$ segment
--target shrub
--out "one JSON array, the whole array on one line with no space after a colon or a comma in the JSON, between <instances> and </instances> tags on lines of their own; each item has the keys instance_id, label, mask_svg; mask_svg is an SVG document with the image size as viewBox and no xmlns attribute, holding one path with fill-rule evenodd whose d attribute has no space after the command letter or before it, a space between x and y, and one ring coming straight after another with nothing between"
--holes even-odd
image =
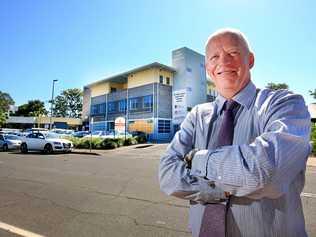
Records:
<instances>
[{"instance_id":1,"label":"shrub","mask_svg":"<svg viewBox=\"0 0 316 237\"><path fill-rule=\"evenodd\" d=\"M134 137L138 143L146 143L147 141L147 140L146 136L136 136Z\"/></svg>"},{"instance_id":2,"label":"shrub","mask_svg":"<svg viewBox=\"0 0 316 237\"><path fill-rule=\"evenodd\" d=\"M104 149L114 149L118 147L118 144L114 141L112 140L114 139L104 139L101 144L101 147Z\"/></svg>"},{"instance_id":3,"label":"shrub","mask_svg":"<svg viewBox=\"0 0 316 237\"><path fill-rule=\"evenodd\" d=\"M133 145L137 144L137 140L133 137L132 138L128 138L125 140L124 141L124 146Z\"/></svg>"},{"instance_id":4,"label":"shrub","mask_svg":"<svg viewBox=\"0 0 316 237\"><path fill-rule=\"evenodd\" d=\"M109 139L112 141L116 143L118 148L119 147L120 147L124 145L124 138L115 138L113 139Z\"/></svg>"},{"instance_id":5,"label":"shrub","mask_svg":"<svg viewBox=\"0 0 316 237\"><path fill-rule=\"evenodd\" d=\"M138 144L138 140L143 141L141 138L127 138L126 140L123 138L108 138L104 139L100 138L91 138L93 139L87 138L81 138L70 137L66 138L73 142L75 148L80 149L89 149L90 147L90 140L91 142L91 148L94 149L114 149L118 147L123 146Z\"/></svg>"},{"instance_id":6,"label":"shrub","mask_svg":"<svg viewBox=\"0 0 316 237\"><path fill-rule=\"evenodd\" d=\"M312 125L311 134L312 150L312 154L315 155L316 155L316 125L314 124Z\"/></svg>"},{"instance_id":7,"label":"shrub","mask_svg":"<svg viewBox=\"0 0 316 237\"><path fill-rule=\"evenodd\" d=\"M91 148L94 149L100 149L102 148L101 143L102 143L102 139L100 138L91 138L93 139L87 138L82 138L78 139L80 141L76 143L74 143L75 148L84 149L89 149L90 147L90 141L91 143Z\"/></svg>"}]
</instances>

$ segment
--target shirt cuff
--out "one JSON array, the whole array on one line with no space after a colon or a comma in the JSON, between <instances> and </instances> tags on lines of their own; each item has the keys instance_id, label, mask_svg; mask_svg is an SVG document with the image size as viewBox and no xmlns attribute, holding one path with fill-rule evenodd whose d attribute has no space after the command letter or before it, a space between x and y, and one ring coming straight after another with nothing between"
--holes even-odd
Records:
<instances>
[{"instance_id":1,"label":"shirt cuff","mask_svg":"<svg viewBox=\"0 0 316 237\"><path fill-rule=\"evenodd\" d=\"M201 151L197 151L194 156L191 165L191 170L190 174L193 176L205 178L207 175L207 166L208 154L208 150L199 150Z\"/></svg>"}]
</instances>

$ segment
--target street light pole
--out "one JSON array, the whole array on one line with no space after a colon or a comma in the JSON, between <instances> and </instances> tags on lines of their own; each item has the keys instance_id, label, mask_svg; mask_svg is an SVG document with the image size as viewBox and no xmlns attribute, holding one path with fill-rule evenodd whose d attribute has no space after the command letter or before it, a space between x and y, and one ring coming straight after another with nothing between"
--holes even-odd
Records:
<instances>
[{"instance_id":1,"label":"street light pole","mask_svg":"<svg viewBox=\"0 0 316 237\"><path fill-rule=\"evenodd\" d=\"M50 125L49 127L51 131L52 128L52 122L53 110L54 96L54 86L55 82L59 81L56 79L53 80L52 91L51 105L50 118Z\"/></svg>"}]
</instances>

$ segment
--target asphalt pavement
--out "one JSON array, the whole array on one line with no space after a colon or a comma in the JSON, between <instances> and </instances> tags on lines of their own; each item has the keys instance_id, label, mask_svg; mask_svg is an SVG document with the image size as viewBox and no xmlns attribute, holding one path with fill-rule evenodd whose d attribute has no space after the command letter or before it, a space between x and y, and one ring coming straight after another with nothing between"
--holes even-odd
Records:
<instances>
[{"instance_id":1,"label":"asphalt pavement","mask_svg":"<svg viewBox=\"0 0 316 237\"><path fill-rule=\"evenodd\" d=\"M91 155L88 150L82 150L75 154L66 154L44 155L36 153L22 154L14 152L0 152L0 236L8 237L13 236L25 236L38 237L42 236L73 237L89 236L134 237L149 237L153 236L172 237L188 237L192 235L187 231L188 205L186 201L167 196L160 192L158 182L158 170L159 158L166 147L165 143L146 147L133 146L104 151L93 151ZM310 236L316 236L316 177L316 167L308 166L306 176L306 185L302 196L307 228Z\"/></svg>"}]
</instances>

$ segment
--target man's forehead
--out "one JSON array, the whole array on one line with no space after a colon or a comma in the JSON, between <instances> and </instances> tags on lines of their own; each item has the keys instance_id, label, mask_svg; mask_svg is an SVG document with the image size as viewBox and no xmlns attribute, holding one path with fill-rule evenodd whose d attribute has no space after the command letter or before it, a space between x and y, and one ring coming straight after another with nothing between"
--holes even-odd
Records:
<instances>
[{"instance_id":1,"label":"man's forehead","mask_svg":"<svg viewBox=\"0 0 316 237\"><path fill-rule=\"evenodd\" d=\"M215 36L209 40L207 47L208 48L212 47L213 46L230 46L239 47L243 46L243 43L239 36L236 35L231 33L224 33L226 34L222 34Z\"/></svg>"},{"instance_id":2,"label":"man's forehead","mask_svg":"<svg viewBox=\"0 0 316 237\"><path fill-rule=\"evenodd\" d=\"M241 50L246 52L250 52L248 44L246 39L240 34L233 32L227 31L229 32L222 32L216 35L211 36L208 40L206 46L206 54L215 53L218 49L223 48L227 49L232 48L236 48L241 49Z\"/></svg>"}]
</instances>

